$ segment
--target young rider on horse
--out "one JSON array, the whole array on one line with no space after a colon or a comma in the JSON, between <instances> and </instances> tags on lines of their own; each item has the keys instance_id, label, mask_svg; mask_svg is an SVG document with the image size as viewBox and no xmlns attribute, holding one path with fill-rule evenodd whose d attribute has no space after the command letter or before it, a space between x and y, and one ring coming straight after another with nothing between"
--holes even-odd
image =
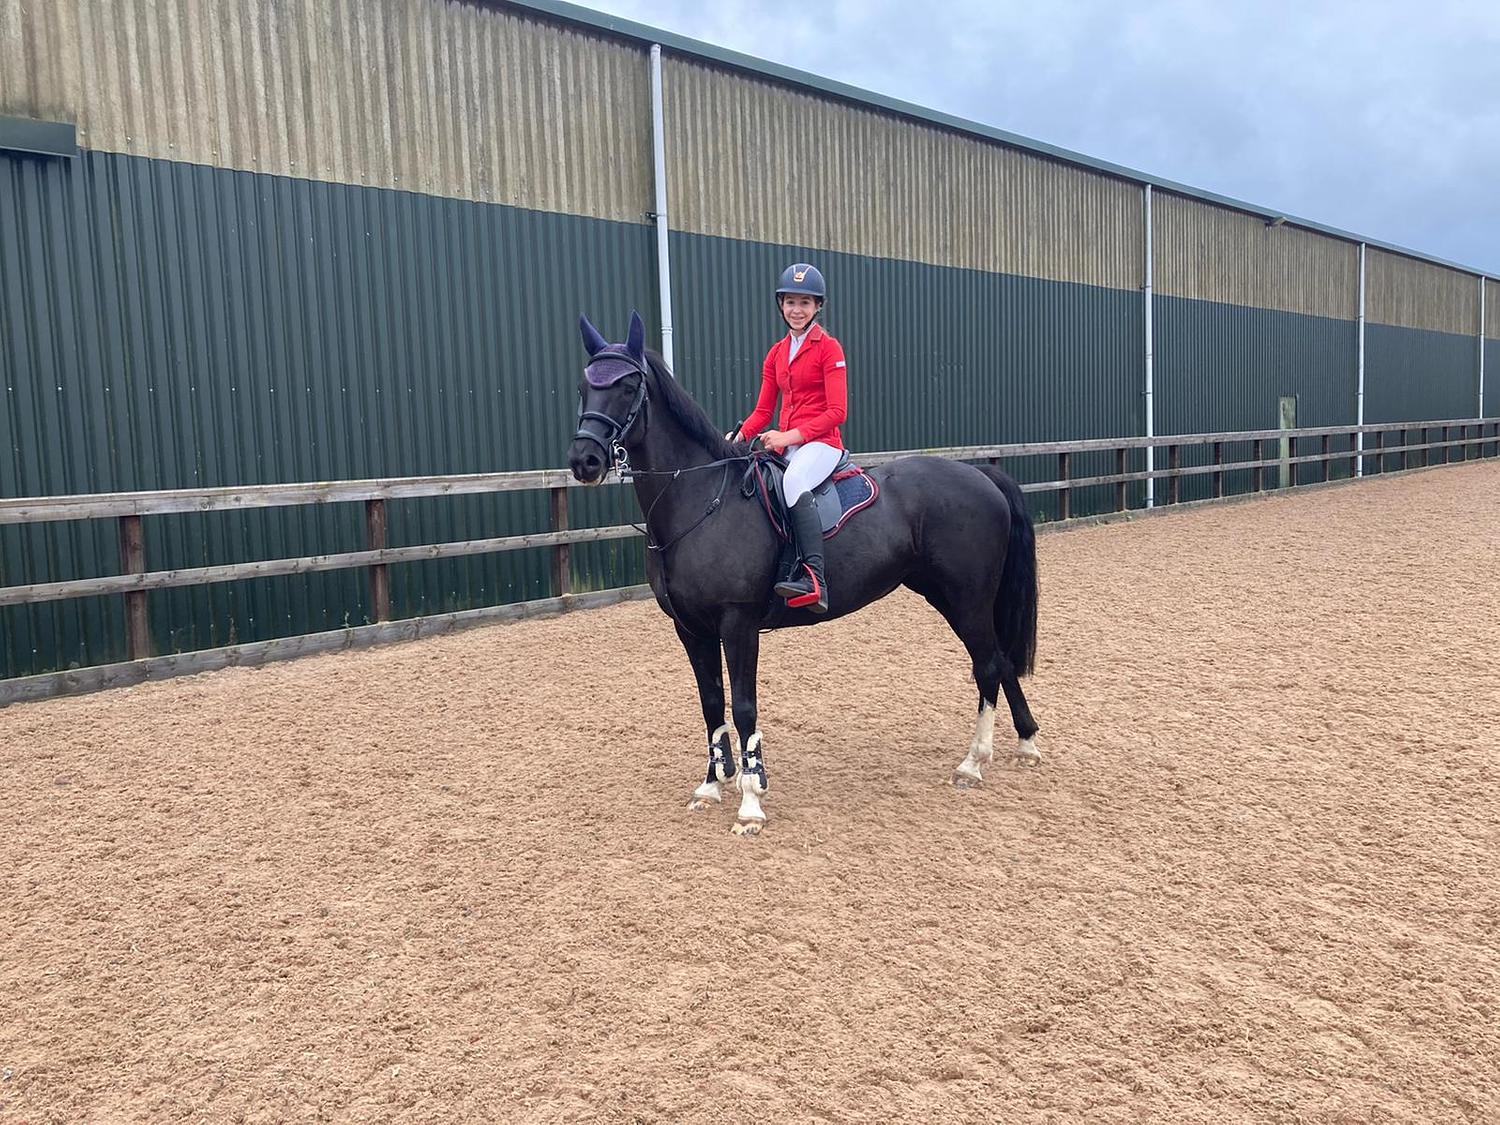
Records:
<instances>
[{"instance_id":1,"label":"young rider on horse","mask_svg":"<svg viewBox=\"0 0 1500 1125\"><path fill-rule=\"evenodd\" d=\"M790 333L771 347L764 362L761 390L755 409L742 424L734 440L752 440L758 436L772 451L788 453L789 465L784 477L784 490L797 550L804 567L774 588L792 606L805 606L815 613L825 613L828 606L820 519L810 492L831 475L844 449L839 428L847 416L847 372L844 352L839 342L816 322L827 295L824 279L817 267L799 262L783 271L775 296ZM779 394L781 399L780 429L767 429Z\"/></svg>"}]
</instances>

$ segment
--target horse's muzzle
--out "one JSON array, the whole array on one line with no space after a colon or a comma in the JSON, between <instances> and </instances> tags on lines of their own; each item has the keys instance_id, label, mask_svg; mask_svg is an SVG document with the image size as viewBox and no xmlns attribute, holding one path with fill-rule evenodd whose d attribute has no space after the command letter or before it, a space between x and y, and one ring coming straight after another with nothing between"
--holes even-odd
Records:
<instances>
[{"instance_id":1,"label":"horse's muzzle","mask_svg":"<svg viewBox=\"0 0 1500 1125\"><path fill-rule=\"evenodd\" d=\"M604 480L608 467L599 447L594 443L575 439L569 450L569 466L576 480L585 484L600 484Z\"/></svg>"}]
</instances>

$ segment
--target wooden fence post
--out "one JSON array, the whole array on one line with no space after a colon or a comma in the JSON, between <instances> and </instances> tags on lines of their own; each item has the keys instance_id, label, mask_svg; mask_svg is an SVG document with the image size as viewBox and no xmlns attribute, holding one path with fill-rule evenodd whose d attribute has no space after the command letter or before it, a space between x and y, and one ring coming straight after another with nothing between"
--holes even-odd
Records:
<instances>
[{"instance_id":1,"label":"wooden fence post","mask_svg":"<svg viewBox=\"0 0 1500 1125\"><path fill-rule=\"evenodd\" d=\"M1176 504L1180 502L1180 492L1181 476L1175 475L1180 468L1180 447L1174 444L1169 447L1169 468L1174 474L1170 477L1169 496L1169 503Z\"/></svg>"},{"instance_id":2,"label":"wooden fence post","mask_svg":"<svg viewBox=\"0 0 1500 1125\"><path fill-rule=\"evenodd\" d=\"M1127 507L1127 482L1122 480L1117 483L1116 500L1116 511L1123 512ZM1122 448L1117 450L1117 474L1123 476L1127 471L1127 450Z\"/></svg>"},{"instance_id":3,"label":"wooden fence post","mask_svg":"<svg viewBox=\"0 0 1500 1125\"><path fill-rule=\"evenodd\" d=\"M391 610L389 566L385 564L375 564L369 567L369 577L372 609L376 623L390 621ZM387 515L386 502L382 499L366 500L367 550L384 550L387 546Z\"/></svg>"},{"instance_id":4,"label":"wooden fence post","mask_svg":"<svg viewBox=\"0 0 1500 1125\"><path fill-rule=\"evenodd\" d=\"M144 659L151 655L147 595L145 590L125 593L127 655L130 660ZM142 516L128 515L119 519L119 537L122 574L146 574Z\"/></svg>"},{"instance_id":5,"label":"wooden fence post","mask_svg":"<svg viewBox=\"0 0 1500 1125\"><path fill-rule=\"evenodd\" d=\"M1222 498L1224 494L1223 472L1221 468L1213 473L1213 494L1215 498ZM1215 466L1223 466L1223 442L1217 441L1213 443L1213 458Z\"/></svg>"},{"instance_id":6,"label":"wooden fence post","mask_svg":"<svg viewBox=\"0 0 1500 1125\"><path fill-rule=\"evenodd\" d=\"M560 597L571 593L571 544L561 544L553 547L552 568L552 596ZM554 487L550 493L550 526L552 531L563 531L568 529L569 513L566 487Z\"/></svg>"},{"instance_id":7,"label":"wooden fence post","mask_svg":"<svg viewBox=\"0 0 1500 1125\"><path fill-rule=\"evenodd\" d=\"M1060 518L1064 520L1071 518L1071 489L1065 485L1060 490L1059 506ZM1070 479L1070 453L1064 452L1059 454L1059 479L1066 482Z\"/></svg>"}]
</instances>

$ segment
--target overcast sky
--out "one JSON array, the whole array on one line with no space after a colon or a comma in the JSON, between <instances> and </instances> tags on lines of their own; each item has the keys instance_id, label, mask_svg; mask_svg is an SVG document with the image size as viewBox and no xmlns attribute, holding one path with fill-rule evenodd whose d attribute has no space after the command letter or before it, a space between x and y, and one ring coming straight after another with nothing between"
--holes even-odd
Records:
<instances>
[{"instance_id":1,"label":"overcast sky","mask_svg":"<svg viewBox=\"0 0 1500 1125\"><path fill-rule=\"evenodd\" d=\"M585 0L587 6L1170 179L1500 275L1500 0L1266 0L929 0L808 0L802 3L758 0Z\"/></svg>"}]
</instances>

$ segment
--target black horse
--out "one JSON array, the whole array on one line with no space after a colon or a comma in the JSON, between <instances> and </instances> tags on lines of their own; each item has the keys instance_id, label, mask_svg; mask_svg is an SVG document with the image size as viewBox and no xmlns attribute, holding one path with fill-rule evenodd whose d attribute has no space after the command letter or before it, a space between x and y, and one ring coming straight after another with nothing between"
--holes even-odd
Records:
<instances>
[{"instance_id":1,"label":"black horse","mask_svg":"<svg viewBox=\"0 0 1500 1125\"><path fill-rule=\"evenodd\" d=\"M673 621L697 680L708 737L708 775L689 805L705 809L722 801L721 785L736 776L736 764L725 714L722 651L732 683L734 723L742 749L736 833L756 833L766 818L761 800L769 784L755 698L760 631L770 605L780 543L760 501L739 489L749 449L730 444L644 341L643 322L633 314L627 343L610 345L584 317L579 324L589 360L580 383L579 424L568 454L572 473L582 483L600 483L612 467L627 473L633 481L648 533L647 577L660 607ZM977 783L992 757L996 701L1003 689L1020 742L1015 755L1029 765L1041 761L1033 740L1037 729L1018 680L1034 666L1038 595L1033 525L1017 483L1001 470L930 457L910 457L871 470L880 487L879 500L824 544L830 601L826 616L788 609L777 626L808 625L849 614L905 585L923 596L945 619L969 652L980 699L976 731L967 755L953 773L956 785Z\"/></svg>"}]
</instances>

